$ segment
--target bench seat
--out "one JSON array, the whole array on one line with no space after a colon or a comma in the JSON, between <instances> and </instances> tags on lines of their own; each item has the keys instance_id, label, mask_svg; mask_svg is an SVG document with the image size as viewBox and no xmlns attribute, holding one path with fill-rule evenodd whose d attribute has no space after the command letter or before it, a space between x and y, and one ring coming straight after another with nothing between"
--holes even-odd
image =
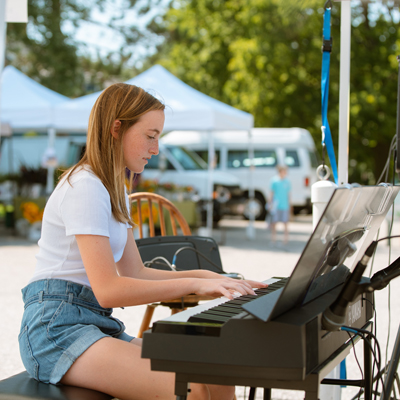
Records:
<instances>
[{"instance_id":1,"label":"bench seat","mask_svg":"<svg viewBox=\"0 0 400 400\"><path fill-rule=\"evenodd\" d=\"M69 400L110 400L114 398L109 395L93 390L73 386L61 385L56 385L41 383L30 377L28 373L25 371L0 381L0 400L21 400L36 399Z\"/></svg>"}]
</instances>

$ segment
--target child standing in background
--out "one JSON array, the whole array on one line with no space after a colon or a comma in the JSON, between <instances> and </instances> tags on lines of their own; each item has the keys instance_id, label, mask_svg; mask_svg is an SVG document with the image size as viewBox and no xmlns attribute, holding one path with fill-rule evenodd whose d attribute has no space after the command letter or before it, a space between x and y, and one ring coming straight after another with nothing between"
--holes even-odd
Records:
<instances>
[{"instance_id":1,"label":"child standing in background","mask_svg":"<svg viewBox=\"0 0 400 400\"><path fill-rule=\"evenodd\" d=\"M271 242L274 244L276 240L276 223L281 221L284 225L284 245L288 245L288 224L290 213L290 198L291 184L287 176L287 166L277 166L278 173L279 174L272 178L270 187L271 193L270 206L271 222Z\"/></svg>"}]
</instances>

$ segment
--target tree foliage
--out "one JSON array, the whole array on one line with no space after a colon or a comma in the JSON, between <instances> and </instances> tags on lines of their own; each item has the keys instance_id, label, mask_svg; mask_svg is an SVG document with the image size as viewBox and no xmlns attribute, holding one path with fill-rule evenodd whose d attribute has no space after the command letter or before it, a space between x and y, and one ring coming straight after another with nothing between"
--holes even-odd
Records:
<instances>
[{"instance_id":1,"label":"tree foliage","mask_svg":"<svg viewBox=\"0 0 400 400\"><path fill-rule=\"evenodd\" d=\"M159 62L188 84L211 96L254 115L256 127L283 127L298 126L308 129L312 134L319 149L321 141L321 49L324 0L305 0L297 2L283 2L279 0L250 0L245 2L237 0L174 0L161 23L152 25L154 32L164 35L165 39L157 54L149 60L150 63ZM373 13L369 2L353 4L352 14L350 129L350 156L349 181L370 184L379 176L385 162L391 140L395 132L396 120L397 72L396 52L399 48L398 37L398 15L391 2L384 1ZM338 141L339 73L340 51L340 3L332 2L332 25L333 51L331 57L330 90L328 116L334 142L337 146Z\"/></svg>"},{"instance_id":2,"label":"tree foliage","mask_svg":"<svg viewBox=\"0 0 400 400\"><path fill-rule=\"evenodd\" d=\"M135 71L131 61L135 54L135 46L140 42L142 47L148 45L147 37L140 26L139 19L144 18L149 11L149 3L137 0L55 0L28 0L29 23L25 24L9 23L7 29L6 64L11 64L29 76L45 86L62 94L72 97L80 96L89 92L102 89L106 84L125 77L130 78ZM76 37L76 31L84 24L100 25L118 35L121 43L119 49L106 52L103 43L88 44L83 40L79 41ZM102 22L94 16L95 12L107 14L109 9L113 10L106 22ZM138 20L126 22L126 14L134 10ZM150 0L155 6L161 0ZM131 69L128 77L127 69Z\"/></svg>"}]
</instances>

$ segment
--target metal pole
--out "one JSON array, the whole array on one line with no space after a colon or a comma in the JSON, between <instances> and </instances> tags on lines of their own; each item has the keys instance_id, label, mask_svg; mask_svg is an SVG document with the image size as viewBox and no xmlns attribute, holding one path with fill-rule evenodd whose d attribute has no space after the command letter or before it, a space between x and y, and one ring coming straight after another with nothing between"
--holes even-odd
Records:
<instances>
[{"instance_id":1,"label":"metal pole","mask_svg":"<svg viewBox=\"0 0 400 400\"><path fill-rule=\"evenodd\" d=\"M48 128L48 147L46 151L48 159L46 161L47 175L46 192L47 196L51 194L54 188L54 173L57 162L55 148L56 130L53 128Z\"/></svg>"},{"instance_id":2,"label":"metal pole","mask_svg":"<svg viewBox=\"0 0 400 400\"><path fill-rule=\"evenodd\" d=\"M349 144L349 104L350 82L350 58L351 36L351 7L350 0L341 0L341 24L340 47L340 75L339 98L339 129L338 152L338 183L340 187L348 183L348 166Z\"/></svg>"},{"instance_id":3,"label":"metal pole","mask_svg":"<svg viewBox=\"0 0 400 400\"><path fill-rule=\"evenodd\" d=\"M213 220L213 180L213 175L215 155L214 146L213 131L209 130L208 133L208 185L207 208L207 224L206 222L207 230L207 236L212 236Z\"/></svg>"},{"instance_id":4,"label":"metal pole","mask_svg":"<svg viewBox=\"0 0 400 400\"><path fill-rule=\"evenodd\" d=\"M4 66L5 55L6 41L6 31L7 27L6 16L6 0L0 0L0 78L1 78ZM1 107L0 109L0 143L1 141ZM0 85L0 105L1 103L1 83Z\"/></svg>"},{"instance_id":5,"label":"metal pole","mask_svg":"<svg viewBox=\"0 0 400 400\"><path fill-rule=\"evenodd\" d=\"M373 383L372 368L372 355L370 347L367 345L366 341L364 341L364 350L363 348L364 356L364 394L365 392L364 399L367 400L371 400L372 398L372 387ZM370 335L366 335L366 339L365 340L369 340L371 343L372 336Z\"/></svg>"},{"instance_id":6,"label":"metal pole","mask_svg":"<svg viewBox=\"0 0 400 400\"><path fill-rule=\"evenodd\" d=\"M255 217L254 212L254 200L255 196L254 183L254 167L255 169L254 162L254 147L252 137L252 132L250 129L248 132L248 144L249 144L248 148L249 164L249 188L248 192L249 202L249 221L246 232L248 238L252 240L255 239L255 230L254 223Z\"/></svg>"},{"instance_id":7,"label":"metal pole","mask_svg":"<svg viewBox=\"0 0 400 400\"><path fill-rule=\"evenodd\" d=\"M351 32L351 9L350 0L341 0L341 23L340 46L340 75L339 98L339 127L338 150L338 185L341 186L348 184L348 165L349 143L349 104L350 82L350 54ZM320 398L325 399L331 396L336 400L340 400L341 396L340 388L331 388L324 386L328 389L328 393L321 393ZM339 365L327 376L332 377L340 377L340 367ZM332 394L330 389L335 389L335 392Z\"/></svg>"}]
</instances>

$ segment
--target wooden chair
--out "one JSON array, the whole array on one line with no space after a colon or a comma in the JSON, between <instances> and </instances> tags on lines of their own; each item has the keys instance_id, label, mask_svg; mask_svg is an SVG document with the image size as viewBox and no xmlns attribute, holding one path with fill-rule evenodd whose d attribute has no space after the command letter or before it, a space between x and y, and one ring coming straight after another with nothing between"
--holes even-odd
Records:
<instances>
[{"instance_id":1,"label":"wooden chair","mask_svg":"<svg viewBox=\"0 0 400 400\"><path fill-rule=\"evenodd\" d=\"M143 239L143 227L144 221L148 219L149 231L149 237L156 237L156 225L158 221L161 236L167 236L166 219L169 218L172 230L173 236L177 236L180 233L186 236L191 236L191 229L180 211L172 202L160 195L153 193L140 192L129 195L130 200L137 208L137 220L133 222L138 223L139 237ZM149 327L156 307L160 305L169 307L172 315L189 307L197 306L200 300L210 300L214 298L207 296L189 295L182 298L169 300L157 303L147 305L146 309L137 337L141 338L143 334ZM146 215L143 215L144 205L147 204Z\"/></svg>"},{"instance_id":2,"label":"wooden chair","mask_svg":"<svg viewBox=\"0 0 400 400\"><path fill-rule=\"evenodd\" d=\"M143 202L147 202L148 206L148 221L150 237L154 237L156 229L155 223L157 222L153 214L154 210L158 211L160 228L162 237L167 235L165 220L166 215L165 211L168 211L171 223L173 235L177 236L178 232L177 226L179 226L183 235L191 235L191 230L188 224L182 214L172 202L160 195L153 193L140 192L129 195L130 201L137 204L137 209L138 221L134 221L138 224L140 238L143 238L143 231L144 217L142 213L142 208ZM158 206L158 210L153 207L154 203Z\"/></svg>"}]
</instances>

